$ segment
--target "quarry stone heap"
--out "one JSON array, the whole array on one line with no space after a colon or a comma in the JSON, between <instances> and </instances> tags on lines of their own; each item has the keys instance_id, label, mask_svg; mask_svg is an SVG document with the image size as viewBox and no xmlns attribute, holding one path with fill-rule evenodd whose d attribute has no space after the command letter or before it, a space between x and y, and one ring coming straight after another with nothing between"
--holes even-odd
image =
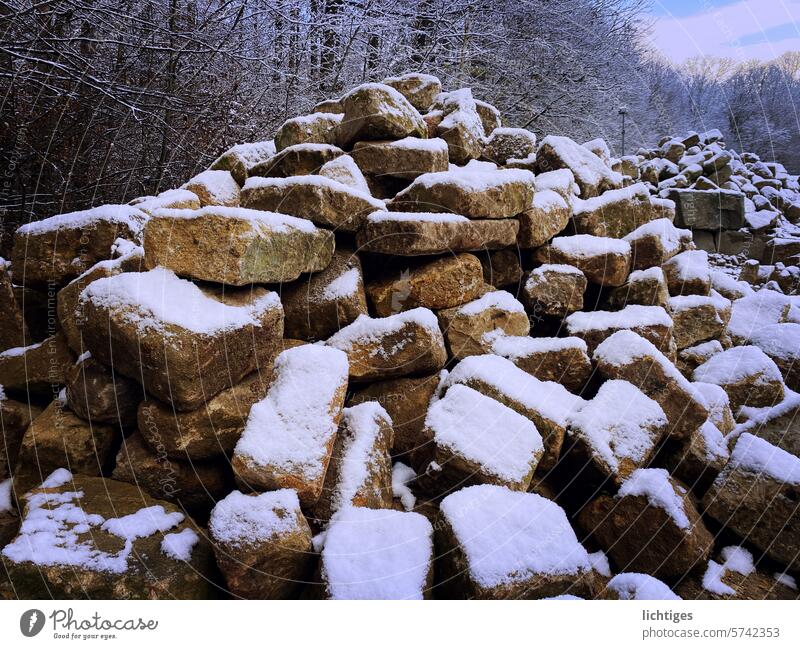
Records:
<instances>
[{"instance_id":1,"label":"quarry stone heap","mask_svg":"<svg viewBox=\"0 0 800 649\"><path fill-rule=\"evenodd\" d=\"M727 149L718 130L665 138L654 148L615 158L603 140L585 142L503 125L501 113L465 88L444 89L436 76L411 73L359 86L283 123L272 140L234 145L182 186L120 205L106 205L30 223L17 230L10 262L0 261L0 558L0 596L144 598L660 598L797 598L800 519L795 503L800 489L800 185L781 165Z\"/></svg>"}]
</instances>

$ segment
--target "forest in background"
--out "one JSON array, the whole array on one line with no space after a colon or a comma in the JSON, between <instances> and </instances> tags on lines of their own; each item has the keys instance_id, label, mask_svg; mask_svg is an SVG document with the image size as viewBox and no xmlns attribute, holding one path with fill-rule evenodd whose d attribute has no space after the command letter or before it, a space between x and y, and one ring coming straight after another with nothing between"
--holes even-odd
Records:
<instances>
[{"instance_id":1,"label":"forest in background","mask_svg":"<svg viewBox=\"0 0 800 649\"><path fill-rule=\"evenodd\" d=\"M725 59L694 59L677 68L644 47L647 0L199 0L0 0L0 166L2 170L1 220L5 236L23 221L108 202L124 202L182 184L234 143L269 139L286 118L309 112L319 100L337 96L357 84L412 70L439 75L445 88L472 87L475 96L499 107L506 125L528 128L540 136L559 133L581 141L603 136L615 154L622 155L619 107L627 107L626 155L666 134L720 128L730 146L783 162L794 173L800 172L800 53L787 53L775 61L738 64Z\"/></svg>"}]
</instances>

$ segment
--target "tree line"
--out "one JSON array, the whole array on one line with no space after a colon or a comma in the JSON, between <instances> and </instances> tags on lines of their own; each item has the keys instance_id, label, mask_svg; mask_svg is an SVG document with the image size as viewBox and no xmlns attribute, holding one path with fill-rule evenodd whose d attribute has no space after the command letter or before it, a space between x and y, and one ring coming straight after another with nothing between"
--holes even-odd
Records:
<instances>
[{"instance_id":1,"label":"tree line","mask_svg":"<svg viewBox=\"0 0 800 649\"><path fill-rule=\"evenodd\" d=\"M796 108L800 87L800 54L785 55L774 62L736 65L729 61L697 60L677 69L642 46L647 0L253 0L0 0L0 158L2 162L2 222L5 233L27 220L107 202L122 202L182 184L233 143L269 139L284 119L310 111L319 100L337 96L356 84L408 71L424 71L441 77L445 88L472 87L474 95L499 107L507 125L529 128L540 136L556 132L581 141L603 136L617 155L621 154L619 107L628 107L627 154L654 143L662 134L721 127L732 146L777 159L800 172L800 132Z\"/></svg>"}]
</instances>

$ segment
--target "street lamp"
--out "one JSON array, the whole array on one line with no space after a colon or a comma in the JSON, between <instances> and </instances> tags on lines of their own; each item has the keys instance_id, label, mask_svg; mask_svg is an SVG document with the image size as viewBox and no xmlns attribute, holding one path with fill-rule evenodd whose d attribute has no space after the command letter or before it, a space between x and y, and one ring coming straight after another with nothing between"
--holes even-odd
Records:
<instances>
[{"instance_id":1,"label":"street lamp","mask_svg":"<svg viewBox=\"0 0 800 649\"><path fill-rule=\"evenodd\" d=\"M627 106L623 104L619 108L618 113L622 119L622 127L621 150L622 156L626 155L625 154L625 118L627 114L628 110Z\"/></svg>"}]
</instances>

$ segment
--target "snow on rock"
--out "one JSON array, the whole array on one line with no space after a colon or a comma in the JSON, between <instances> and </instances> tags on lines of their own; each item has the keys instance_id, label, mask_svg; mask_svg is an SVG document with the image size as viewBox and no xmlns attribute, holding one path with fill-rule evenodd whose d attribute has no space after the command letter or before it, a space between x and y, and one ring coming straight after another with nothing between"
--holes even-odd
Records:
<instances>
[{"instance_id":1,"label":"snow on rock","mask_svg":"<svg viewBox=\"0 0 800 649\"><path fill-rule=\"evenodd\" d=\"M13 511L13 505L11 496L13 480L10 478L0 482L0 514Z\"/></svg>"},{"instance_id":2,"label":"snow on rock","mask_svg":"<svg viewBox=\"0 0 800 649\"><path fill-rule=\"evenodd\" d=\"M595 397L578 412L571 416L568 435L581 441L587 448L588 454L602 472L620 482L649 459L667 424L667 419L661 407L632 384L621 380L612 380L604 383Z\"/></svg>"},{"instance_id":3,"label":"snow on rock","mask_svg":"<svg viewBox=\"0 0 800 649\"><path fill-rule=\"evenodd\" d=\"M287 350L278 355L274 364L274 378L266 397L252 406L245 428L234 450L233 467L241 481L269 489L289 486L297 488L302 502L314 502L319 498L338 426L348 377L348 357L339 350L319 345L302 345Z\"/></svg>"},{"instance_id":4,"label":"snow on rock","mask_svg":"<svg viewBox=\"0 0 800 649\"><path fill-rule=\"evenodd\" d=\"M166 534L162 540L161 549L164 554L173 559L180 561L190 561L193 549L200 539L197 533L190 528L185 528L182 532Z\"/></svg>"},{"instance_id":5,"label":"snow on rock","mask_svg":"<svg viewBox=\"0 0 800 649\"><path fill-rule=\"evenodd\" d=\"M321 572L329 598L350 600L361 599L424 599L430 586L433 556L433 529L429 521L421 514L384 509L373 509L349 507L339 513L327 531L321 555Z\"/></svg>"},{"instance_id":6,"label":"snow on rock","mask_svg":"<svg viewBox=\"0 0 800 649\"><path fill-rule=\"evenodd\" d=\"M724 388L729 395L731 406L735 409L742 405L747 405L759 407L771 405L783 399L784 395L783 379L779 369L775 362L756 346L748 345L739 347L733 347L713 356L694 370L693 377L695 381L715 384Z\"/></svg>"},{"instance_id":7,"label":"snow on rock","mask_svg":"<svg viewBox=\"0 0 800 649\"><path fill-rule=\"evenodd\" d=\"M677 595L663 582L649 575L638 573L620 573L611 579L608 584L608 589L615 593L620 600L680 600L681 598Z\"/></svg>"},{"instance_id":8,"label":"snow on rock","mask_svg":"<svg viewBox=\"0 0 800 649\"><path fill-rule=\"evenodd\" d=\"M399 498L403 507L407 511L413 511L416 503L416 498L408 486L409 483L416 479L417 475L411 467L401 462L395 462L392 469L392 491L395 497Z\"/></svg>"},{"instance_id":9,"label":"snow on rock","mask_svg":"<svg viewBox=\"0 0 800 649\"><path fill-rule=\"evenodd\" d=\"M426 428L431 431L437 451L436 462L443 466L455 457L474 467L477 473L471 479L504 483L513 488L524 490L529 485L533 472L543 452L542 438L533 422L497 401L463 385L454 385L447 390L445 396L430 406L425 421Z\"/></svg>"},{"instance_id":10,"label":"snow on rock","mask_svg":"<svg viewBox=\"0 0 800 649\"><path fill-rule=\"evenodd\" d=\"M622 175L611 170L601 158L568 137L549 135L541 141L537 153L537 160L555 169L565 167L571 170L580 189L582 198L590 198L599 194L606 189L612 189L618 187L622 184Z\"/></svg>"},{"instance_id":11,"label":"snow on rock","mask_svg":"<svg viewBox=\"0 0 800 649\"><path fill-rule=\"evenodd\" d=\"M592 571L592 562L587 552L579 542L563 510L555 503L536 494L516 492L497 485L480 485L465 488L446 497L441 504L442 515L451 529L459 551L464 557L469 578L480 590L489 591L494 588L520 586L524 589L538 579L557 581L562 578L577 584L581 577Z\"/></svg>"},{"instance_id":12,"label":"snow on rock","mask_svg":"<svg viewBox=\"0 0 800 649\"><path fill-rule=\"evenodd\" d=\"M248 326L260 326L259 314L266 309L281 307L277 294L268 292L253 302L243 306L229 305L209 297L190 281L179 278L171 271L162 267L158 267L143 273L124 273L96 280L87 286L80 294L80 301L91 301L96 305L121 312L124 318L134 323L140 331L154 329L166 333L165 325L174 325L199 334L212 334Z\"/></svg>"},{"instance_id":13,"label":"snow on rock","mask_svg":"<svg viewBox=\"0 0 800 649\"><path fill-rule=\"evenodd\" d=\"M764 474L781 483L800 485L800 458L771 444L767 441L744 431L739 437L730 456L729 466L739 468L752 473Z\"/></svg>"},{"instance_id":14,"label":"snow on rock","mask_svg":"<svg viewBox=\"0 0 800 649\"><path fill-rule=\"evenodd\" d=\"M83 229L101 222L127 226L130 234L135 236L140 235L148 217L137 206L125 205L103 205L91 209L58 215L26 224L17 229L17 234L22 236L37 235L58 230L62 228Z\"/></svg>"},{"instance_id":15,"label":"snow on rock","mask_svg":"<svg viewBox=\"0 0 800 649\"><path fill-rule=\"evenodd\" d=\"M683 495L677 492L670 480L670 474L664 469L658 468L636 469L623 483L618 492L618 496L641 496L646 498L651 506L663 509L680 529L689 530L690 524L683 505Z\"/></svg>"},{"instance_id":16,"label":"snow on rock","mask_svg":"<svg viewBox=\"0 0 800 649\"><path fill-rule=\"evenodd\" d=\"M296 528L296 520L292 514L300 510L300 505L296 490L290 489L281 489L255 495L245 494L235 490L218 502L212 511L209 520L209 531L215 541L231 546L254 546L278 537Z\"/></svg>"},{"instance_id":17,"label":"snow on rock","mask_svg":"<svg viewBox=\"0 0 800 649\"><path fill-rule=\"evenodd\" d=\"M745 577L755 571L752 553L739 546L727 546L721 550L722 563L711 560L702 579L702 585L705 590L721 596L734 596L737 592L721 580L727 571L736 572Z\"/></svg>"},{"instance_id":18,"label":"snow on rock","mask_svg":"<svg viewBox=\"0 0 800 649\"><path fill-rule=\"evenodd\" d=\"M763 327L781 322L786 318L792 302L785 296L780 293L769 290L762 290L733 301L731 315L727 330L738 344L743 344L749 341L752 335L756 333Z\"/></svg>"}]
</instances>

